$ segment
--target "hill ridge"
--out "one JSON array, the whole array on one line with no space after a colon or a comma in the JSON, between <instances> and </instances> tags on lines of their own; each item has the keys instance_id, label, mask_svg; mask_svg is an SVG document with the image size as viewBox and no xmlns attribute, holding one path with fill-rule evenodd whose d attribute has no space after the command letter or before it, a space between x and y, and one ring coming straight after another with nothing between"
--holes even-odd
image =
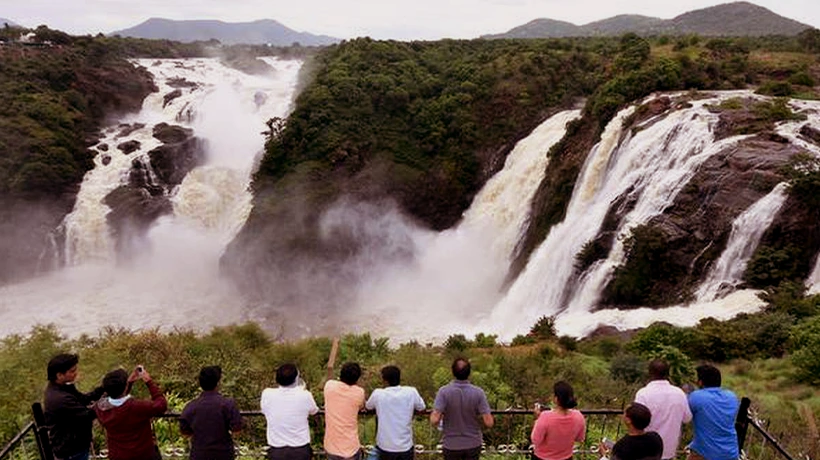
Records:
<instances>
[{"instance_id":1,"label":"hill ridge","mask_svg":"<svg viewBox=\"0 0 820 460\"><path fill-rule=\"evenodd\" d=\"M581 25L576 25L569 22L546 18L539 18L499 34L488 34L481 37L486 39L505 38L547 38L589 36L609 36L632 32L642 35L679 35L694 34L716 36L796 35L812 26L797 21L777 14L766 8L747 1L738 1L685 12L671 19L665 19L635 14L622 14Z\"/></svg>"},{"instance_id":2,"label":"hill ridge","mask_svg":"<svg viewBox=\"0 0 820 460\"><path fill-rule=\"evenodd\" d=\"M228 22L216 19L177 20L157 17L153 17L133 27L112 32L108 35L118 35L130 37L153 39L166 39L183 42L204 41L215 39L225 44L269 44L279 46L286 46L297 42L302 45L312 46L333 44L341 40L328 36L296 31L273 19L261 19L244 22Z\"/></svg>"}]
</instances>

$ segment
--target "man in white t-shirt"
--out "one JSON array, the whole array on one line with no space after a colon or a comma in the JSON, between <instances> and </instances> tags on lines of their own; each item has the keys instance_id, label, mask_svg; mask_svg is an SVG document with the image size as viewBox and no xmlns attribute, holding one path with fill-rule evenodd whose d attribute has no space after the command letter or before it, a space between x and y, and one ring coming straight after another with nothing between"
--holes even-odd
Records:
<instances>
[{"instance_id":1,"label":"man in white t-shirt","mask_svg":"<svg viewBox=\"0 0 820 460\"><path fill-rule=\"evenodd\" d=\"M635 401L648 407L651 413L651 420L649 426L644 430L657 432L663 440L663 460L673 459L679 446L682 424L691 422L692 416L686 394L679 388L671 384L668 379L669 375L669 365L663 360L657 359L650 362L648 367L650 382L636 393Z\"/></svg>"},{"instance_id":2,"label":"man in white t-shirt","mask_svg":"<svg viewBox=\"0 0 820 460\"><path fill-rule=\"evenodd\" d=\"M381 389L375 389L365 404L366 409L371 410L375 409L378 417L378 424L376 440L380 460L413 460L414 456L413 429L412 425L414 413L425 409L425 404L415 387L400 386L400 369L395 366L385 366L381 371L382 378L387 386Z\"/></svg>"},{"instance_id":3,"label":"man in white t-shirt","mask_svg":"<svg viewBox=\"0 0 820 460\"><path fill-rule=\"evenodd\" d=\"M312 450L310 444L310 431L308 421L309 415L316 414L319 410L311 393L305 389L295 365L290 363L279 366L276 371L276 382L279 386L275 388L267 388L262 392L260 405L267 422L268 460L310 460L312 456Z\"/></svg>"}]
</instances>

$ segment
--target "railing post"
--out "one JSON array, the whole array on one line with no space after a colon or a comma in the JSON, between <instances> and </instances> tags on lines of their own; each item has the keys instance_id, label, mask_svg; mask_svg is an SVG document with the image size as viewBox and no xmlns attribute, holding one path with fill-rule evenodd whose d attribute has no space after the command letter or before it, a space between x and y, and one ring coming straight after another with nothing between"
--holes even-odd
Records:
<instances>
[{"instance_id":1,"label":"railing post","mask_svg":"<svg viewBox=\"0 0 820 460\"><path fill-rule=\"evenodd\" d=\"M35 437L41 460L54 460L53 453L51 447L44 415L41 404L38 402L32 403L32 410L34 421L35 433Z\"/></svg>"},{"instance_id":2,"label":"railing post","mask_svg":"<svg viewBox=\"0 0 820 460\"><path fill-rule=\"evenodd\" d=\"M749 422L749 409L751 401L748 397L743 397L741 400L735 423L738 440L738 448L742 451L744 448L745 442L748 430Z\"/></svg>"}]
</instances>

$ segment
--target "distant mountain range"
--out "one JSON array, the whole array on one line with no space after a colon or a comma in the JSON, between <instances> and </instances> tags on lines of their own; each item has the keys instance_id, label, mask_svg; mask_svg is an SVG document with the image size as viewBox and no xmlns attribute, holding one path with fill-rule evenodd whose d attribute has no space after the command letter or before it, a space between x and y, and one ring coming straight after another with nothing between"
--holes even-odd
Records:
<instances>
[{"instance_id":1,"label":"distant mountain range","mask_svg":"<svg viewBox=\"0 0 820 460\"><path fill-rule=\"evenodd\" d=\"M619 35L630 31L642 35L674 35L695 34L709 36L737 36L796 35L812 26L778 15L767 9L748 2L733 2L688 12L669 20L637 15L621 15L579 26L568 22L549 19L537 19L501 34L485 35L481 38L533 38Z\"/></svg>"},{"instance_id":2,"label":"distant mountain range","mask_svg":"<svg viewBox=\"0 0 820 460\"><path fill-rule=\"evenodd\" d=\"M152 18L136 26L126 29L113 32L108 35L153 39L166 39L183 42L204 41L215 39L224 44L269 44L277 46L287 46L297 42L302 45L326 45L340 42L337 38L327 36L295 31L274 20L267 19L240 23L231 23L215 20L173 20L158 18Z\"/></svg>"}]
</instances>

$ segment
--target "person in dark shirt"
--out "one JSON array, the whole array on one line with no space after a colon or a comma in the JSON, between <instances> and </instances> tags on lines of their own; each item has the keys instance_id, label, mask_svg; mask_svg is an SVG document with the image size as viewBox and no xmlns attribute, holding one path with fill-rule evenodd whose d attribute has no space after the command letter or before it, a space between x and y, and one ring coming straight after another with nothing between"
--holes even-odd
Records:
<instances>
[{"instance_id":1,"label":"person in dark shirt","mask_svg":"<svg viewBox=\"0 0 820 460\"><path fill-rule=\"evenodd\" d=\"M95 414L90 405L101 397L104 391L101 386L89 393L82 393L75 387L74 383L78 375L78 354L59 354L52 358L47 365L48 384L44 392L44 416L53 453L57 460L88 460L92 436L91 432L92 424Z\"/></svg>"},{"instance_id":2,"label":"person in dark shirt","mask_svg":"<svg viewBox=\"0 0 820 460\"><path fill-rule=\"evenodd\" d=\"M216 390L221 379L222 372L220 366L209 366L201 369L199 376L199 382L203 391L199 397L186 405L179 419L180 429L183 434L192 437L190 460L234 460L235 454L232 433L237 433L243 428L243 421L234 400L223 396Z\"/></svg>"},{"instance_id":3,"label":"person in dark shirt","mask_svg":"<svg viewBox=\"0 0 820 460\"><path fill-rule=\"evenodd\" d=\"M624 422L627 427L627 434L615 443L610 452L608 447L603 442L600 448L606 457L610 454L610 460L661 460L663 453L663 440L656 432L648 432L644 431L651 421L651 411L641 403L633 403L624 410Z\"/></svg>"}]
</instances>

